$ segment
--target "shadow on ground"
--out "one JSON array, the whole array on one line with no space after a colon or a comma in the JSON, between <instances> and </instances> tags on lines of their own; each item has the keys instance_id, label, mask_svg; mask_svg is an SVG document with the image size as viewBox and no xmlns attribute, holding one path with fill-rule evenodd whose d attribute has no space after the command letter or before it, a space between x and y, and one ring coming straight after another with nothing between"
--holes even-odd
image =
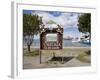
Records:
<instances>
[{"instance_id":1,"label":"shadow on ground","mask_svg":"<svg viewBox=\"0 0 100 80\"><path fill-rule=\"evenodd\" d=\"M60 61L58 62L62 61L67 62L74 58L75 57L70 56L72 57L56 57L50 58L52 59L48 61Z\"/></svg>"}]
</instances>

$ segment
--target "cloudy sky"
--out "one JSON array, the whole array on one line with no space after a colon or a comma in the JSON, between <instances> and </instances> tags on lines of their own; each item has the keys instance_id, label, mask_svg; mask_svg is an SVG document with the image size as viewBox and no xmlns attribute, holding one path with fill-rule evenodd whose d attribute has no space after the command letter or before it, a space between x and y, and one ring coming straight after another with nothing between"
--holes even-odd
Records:
<instances>
[{"instance_id":1,"label":"cloudy sky","mask_svg":"<svg viewBox=\"0 0 100 80\"><path fill-rule=\"evenodd\" d=\"M48 22L48 21L52 20L53 21L57 24L62 25L62 26L64 29L63 37L69 37L67 36L77 37L81 35L82 33L81 34L78 30L78 25L77 27L78 21L78 17L80 14L81 13L77 13L67 12L69 13L65 12L67 13L63 12L51 11L41 11L27 10L23 10L23 13L26 14L32 14L32 15L36 14L42 17L44 25L45 23L45 26ZM36 38L40 37L38 36L38 35L34 37Z\"/></svg>"}]
</instances>

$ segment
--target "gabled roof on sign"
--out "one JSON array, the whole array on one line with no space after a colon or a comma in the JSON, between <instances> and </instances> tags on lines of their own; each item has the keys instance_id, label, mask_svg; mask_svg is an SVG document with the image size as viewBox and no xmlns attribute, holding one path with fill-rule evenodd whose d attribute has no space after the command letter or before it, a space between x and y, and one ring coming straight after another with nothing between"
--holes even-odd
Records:
<instances>
[{"instance_id":1,"label":"gabled roof on sign","mask_svg":"<svg viewBox=\"0 0 100 80\"><path fill-rule=\"evenodd\" d=\"M45 23L44 28L58 28L58 24L46 24ZM61 27L62 29L62 26Z\"/></svg>"}]
</instances>

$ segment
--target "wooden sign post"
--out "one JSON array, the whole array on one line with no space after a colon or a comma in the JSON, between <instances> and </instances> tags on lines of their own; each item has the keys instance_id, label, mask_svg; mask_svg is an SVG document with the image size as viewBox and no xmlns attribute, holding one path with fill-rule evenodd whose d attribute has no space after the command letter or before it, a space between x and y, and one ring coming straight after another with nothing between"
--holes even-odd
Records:
<instances>
[{"instance_id":1,"label":"wooden sign post","mask_svg":"<svg viewBox=\"0 0 100 80\"><path fill-rule=\"evenodd\" d=\"M64 47L62 46L63 40L63 27L62 29L60 25L57 25L57 28L43 28L45 27L40 28L40 63L41 65L41 61L42 55L41 57L42 53L42 50L60 50ZM51 35L51 39L47 36L50 35ZM53 54L55 55L54 52ZM53 37L53 35L54 35L54 36Z\"/></svg>"}]
</instances>

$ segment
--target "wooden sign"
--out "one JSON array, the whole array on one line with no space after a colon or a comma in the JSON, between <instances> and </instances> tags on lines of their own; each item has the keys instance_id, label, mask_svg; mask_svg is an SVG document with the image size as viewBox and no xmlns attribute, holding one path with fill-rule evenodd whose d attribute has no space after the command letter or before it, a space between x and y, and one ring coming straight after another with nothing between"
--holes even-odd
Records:
<instances>
[{"instance_id":1,"label":"wooden sign","mask_svg":"<svg viewBox=\"0 0 100 80\"><path fill-rule=\"evenodd\" d=\"M40 35L40 49L43 50L58 50L62 49L63 37L63 28L60 27L60 25L56 25L59 27L55 28L43 28L45 27L41 28Z\"/></svg>"}]
</instances>

